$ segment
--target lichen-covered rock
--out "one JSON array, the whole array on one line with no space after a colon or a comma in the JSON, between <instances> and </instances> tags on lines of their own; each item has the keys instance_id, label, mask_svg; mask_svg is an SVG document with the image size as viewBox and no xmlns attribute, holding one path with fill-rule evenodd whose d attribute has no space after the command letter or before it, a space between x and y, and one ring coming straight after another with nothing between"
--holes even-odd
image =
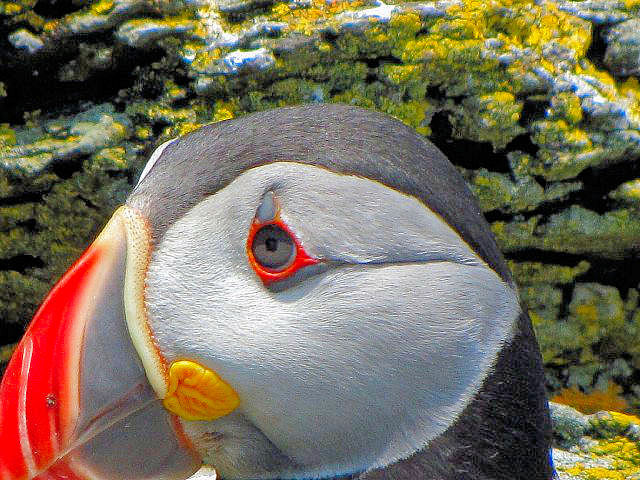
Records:
<instances>
[{"instance_id":1,"label":"lichen-covered rock","mask_svg":"<svg viewBox=\"0 0 640 480\"><path fill-rule=\"evenodd\" d=\"M55 279L68 267L70 259L80 254L90 237L95 234L107 215L125 198L130 189L129 178L137 153L134 146L123 141L130 135L132 124L126 116L115 112L111 104L103 104L69 117L62 116L12 129L5 127L0 142L0 285L0 308L3 323L24 322L29 311L33 311Z\"/></svg>"},{"instance_id":2,"label":"lichen-covered rock","mask_svg":"<svg viewBox=\"0 0 640 480\"><path fill-rule=\"evenodd\" d=\"M139 48L143 47L155 41L171 36L181 36L191 31L195 28L195 23L188 20L175 19L158 21L149 19L147 20L137 20L133 19L122 24L118 29L116 33L116 38L121 42L129 46Z\"/></svg>"},{"instance_id":3,"label":"lichen-covered rock","mask_svg":"<svg viewBox=\"0 0 640 480\"><path fill-rule=\"evenodd\" d=\"M157 143L209 123L264 109L305 102L344 102L392 114L436 143L458 167L477 196L518 280L521 296L532 317L546 363L550 392L573 386L588 394L615 382L630 408L640 409L640 310L638 303L640 232L640 86L637 69L637 24L640 2L634 0L572 1L444 0L419 2L359 0L95 0L57 4L48 0L0 0L0 20L7 44L0 55L0 316L15 341L48 286L69 264L130 187L143 160Z\"/></svg>"},{"instance_id":4,"label":"lichen-covered rock","mask_svg":"<svg viewBox=\"0 0 640 480\"><path fill-rule=\"evenodd\" d=\"M626 76L633 75L640 75L640 18L635 18L621 23L611 28L607 34L607 46L604 61L608 68L616 75Z\"/></svg>"},{"instance_id":5,"label":"lichen-covered rock","mask_svg":"<svg viewBox=\"0 0 640 480\"><path fill-rule=\"evenodd\" d=\"M43 42L37 37L27 30L25 29L19 29L14 32L7 37L12 46L18 49L25 49L31 54L36 52L43 47Z\"/></svg>"},{"instance_id":6,"label":"lichen-covered rock","mask_svg":"<svg viewBox=\"0 0 640 480\"><path fill-rule=\"evenodd\" d=\"M597 25L606 24L613 24L634 18L640 10L639 2L636 0L627 0L623 1L619 0L557 0L558 7L562 10L592 22Z\"/></svg>"},{"instance_id":7,"label":"lichen-covered rock","mask_svg":"<svg viewBox=\"0 0 640 480\"><path fill-rule=\"evenodd\" d=\"M560 480L636 480L640 479L640 421L638 417L612 412L601 412L591 415L585 415L567 406L551 403L551 408L554 437L553 459Z\"/></svg>"},{"instance_id":8,"label":"lichen-covered rock","mask_svg":"<svg viewBox=\"0 0 640 480\"><path fill-rule=\"evenodd\" d=\"M574 254L589 254L612 258L619 258L632 255L640 245L640 210L627 208L613 209L601 214L578 205L573 205L565 209L547 216L541 214L532 216L527 219L495 222L492 226L495 234L505 252L515 252L527 249L533 249Z\"/></svg>"}]
</instances>

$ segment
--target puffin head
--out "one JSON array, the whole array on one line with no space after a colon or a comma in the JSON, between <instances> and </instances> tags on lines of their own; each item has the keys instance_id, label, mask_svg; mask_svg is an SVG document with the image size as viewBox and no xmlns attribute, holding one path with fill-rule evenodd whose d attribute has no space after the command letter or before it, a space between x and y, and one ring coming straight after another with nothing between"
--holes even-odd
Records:
<instances>
[{"instance_id":1,"label":"puffin head","mask_svg":"<svg viewBox=\"0 0 640 480\"><path fill-rule=\"evenodd\" d=\"M41 307L13 357L0 388L0 445L0 479L63 478L106 479L186 479L203 464L213 466L223 479L392 478L549 479L549 421L538 348L511 276L473 197L455 169L433 145L397 121L375 112L339 105L315 105L267 111L208 126L160 146L151 157L134 191L89 249L54 288Z\"/></svg>"}]
</instances>

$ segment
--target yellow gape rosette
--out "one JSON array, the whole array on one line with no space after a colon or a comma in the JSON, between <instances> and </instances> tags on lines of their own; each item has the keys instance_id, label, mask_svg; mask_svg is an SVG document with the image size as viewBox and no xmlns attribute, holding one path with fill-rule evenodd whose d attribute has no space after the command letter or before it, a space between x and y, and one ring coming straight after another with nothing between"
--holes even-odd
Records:
<instances>
[{"instance_id":1,"label":"yellow gape rosette","mask_svg":"<svg viewBox=\"0 0 640 480\"><path fill-rule=\"evenodd\" d=\"M213 420L230 413L239 405L239 397L233 389L213 371L194 362L185 360L174 362L169 369L169 382L168 391L163 403L166 409L187 420Z\"/></svg>"}]
</instances>

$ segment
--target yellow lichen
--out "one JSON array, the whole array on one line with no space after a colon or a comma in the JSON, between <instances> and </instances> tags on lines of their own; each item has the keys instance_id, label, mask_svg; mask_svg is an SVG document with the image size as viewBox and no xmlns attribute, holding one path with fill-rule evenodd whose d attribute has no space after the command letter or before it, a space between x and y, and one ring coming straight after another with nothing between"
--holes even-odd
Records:
<instances>
[{"instance_id":1,"label":"yellow lichen","mask_svg":"<svg viewBox=\"0 0 640 480\"><path fill-rule=\"evenodd\" d=\"M430 132L429 126L424 125L426 111L431 107L428 101L410 101L400 104L395 103L385 97L381 99L380 109L385 112L395 117L424 135L428 135Z\"/></svg>"},{"instance_id":2,"label":"yellow lichen","mask_svg":"<svg viewBox=\"0 0 640 480\"><path fill-rule=\"evenodd\" d=\"M307 8L291 9L289 5L285 3L277 3L271 7L271 17L275 20L287 23L290 30L301 33L305 35L311 35L317 27L318 22L330 16L334 16L345 11L356 9L364 4L363 0L345 1L339 1L327 2L323 0L312 0L311 5ZM246 25L243 24L241 28L245 29Z\"/></svg>"},{"instance_id":3,"label":"yellow lichen","mask_svg":"<svg viewBox=\"0 0 640 480\"><path fill-rule=\"evenodd\" d=\"M627 429L630 425L635 424L640 425L640 418L634 415L630 415L622 413L618 411L611 411L610 414L613 420L619 425L620 429Z\"/></svg>"},{"instance_id":4,"label":"yellow lichen","mask_svg":"<svg viewBox=\"0 0 640 480\"><path fill-rule=\"evenodd\" d=\"M573 126L577 125L583 118L583 113L580 99L575 94L567 92L560 92L552 97L551 108L549 111L549 117L556 118L560 117Z\"/></svg>"},{"instance_id":5,"label":"yellow lichen","mask_svg":"<svg viewBox=\"0 0 640 480\"><path fill-rule=\"evenodd\" d=\"M627 480L626 472L615 471L601 467L596 467L586 468L583 463L578 463L574 467L566 469L560 469L570 475L578 476L586 480Z\"/></svg>"},{"instance_id":6,"label":"yellow lichen","mask_svg":"<svg viewBox=\"0 0 640 480\"><path fill-rule=\"evenodd\" d=\"M271 12L275 18L281 18L290 13L292 9L291 8L288 3L276 3L276 4L272 6Z\"/></svg>"},{"instance_id":7,"label":"yellow lichen","mask_svg":"<svg viewBox=\"0 0 640 480\"><path fill-rule=\"evenodd\" d=\"M406 38L409 38L416 35L422 28L423 24L418 14L411 12L407 13L397 14L392 15L388 25L394 32L396 34Z\"/></svg>"},{"instance_id":8,"label":"yellow lichen","mask_svg":"<svg viewBox=\"0 0 640 480\"><path fill-rule=\"evenodd\" d=\"M619 89L620 93L629 97L636 100L640 101L640 81L635 76L630 76L627 80L620 84Z\"/></svg>"},{"instance_id":9,"label":"yellow lichen","mask_svg":"<svg viewBox=\"0 0 640 480\"><path fill-rule=\"evenodd\" d=\"M613 198L636 202L640 201L640 179L636 179L631 181L626 182L621 185L613 192L609 195Z\"/></svg>"},{"instance_id":10,"label":"yellow lichen","mask_svg":"<svg viewBox=\"0 0 640 480\"><path fill-rule=\"evenodd\" d=\"M113 9L114 5L114 0L103 0L92 4L90 8L92 12L96 14L101 15L108 13Z\"/></svg>"},{"instance_id":11,"label":"yellow lichen","mask_svg":"<svg viewBox=\"0 0 640 480\"><path fill-rule=\"evenodd\" d=\"M135 135L138 139L143 140L147 140L152 138L153 134L152 129L148 127L138 126L135 129Z\"/></svg>"},{"instance_id":12,"label":"yellow lichen","mask_svg":"<svg viewBox=\"0 0 640 480\"><path fill-rule=\"evenodd\" d=\"M0 147L12 146L16 144L16 136L15 131L11 128L9 124L3 122L0 126Z\"/></svg>"},{"instance_id":13,"label":"yellow lichen","mask_svg":"<svg viewBox=\"0 0 640 480\"><path fill-rule=\"evenodd\" d=\"M23 7L19 4L15 3L6 3L4 6L4 13L7 15L15 15L21 12L22 12Z\"/></svg>"},{"instance_id":14,"label":"yellow lichen","mask_svg":"<svg viewBox=\"0 0 640 480\"><path fill-rule=\"evenodd\" d=\"M221 121L230 119L235 118L233 114L229 109L225 108L221 108L216 110L216 112L214 116L214 121Z\"/></svg>"},{"instance_id":15,"label":"yellow lichen","mask_svg":"<svg viewBox=\"0 0 640 480\"><path fill-rule=\"evenodd\" d=\"M592 322L597 320L598 316L598 311L596 305L579 305L575 311L576 315L587 321Z\"/></svg>"},{"instance_id":16,"label":"yellow lichen","mask_svg":"<svg viewBox=\"0 0 640 480\"><path fill-rule=\"evenodd\" d=\"M596 445L592 446L588 449L587 455L596 462L608 464L605 466L586 466L584 462L579 462L571 467L559 467L558 470L585 480L599 480L603 479L620 480L625 480L630 479L631 475L640 471L640 451L638 443L633 441L626 437L621 435L616 435L611 438L603 439L599 440ZM637 417L630 417L633 421L628 422L638 424L639 420ZM620 416L623 414L611 414Z\"/></svg>"},{"instance_id":17,"label":"yellow lichen","mask_svg":"<svg viewBox=\"0 0 640 480\"><path fill-rule=\"evenodd\" d=\"M625 8L630 9L640 9L640 0L624 0L624 2Z\"/></svg>"},{"instance_id":18,"label":"yellow lichen","mask_svg":"<svg viewBox=\"0 0 640 480\"><path fill-rule=\"evenodd\" d=\"M592 144L590 137L584 130L572 127L563 119L554 121L544 120L535 123L535 131L531 139L540 146L555 150L562 149L566 150L570 149L579 150L583 150L591 148Z\"/></svg>"},{"instance_id":19,"label":"yellow lichen","mask_svg":"<svg viewBox=\"0 0 640 480\"><path fill-rule=\"evenodd\" d=\"M226 120L234 118L239 108L238 100L236 99L229 101L225 102L220 100L216 102L214 115L213 116L213 120L214 122Z\"/></svg>"}]
</instances>

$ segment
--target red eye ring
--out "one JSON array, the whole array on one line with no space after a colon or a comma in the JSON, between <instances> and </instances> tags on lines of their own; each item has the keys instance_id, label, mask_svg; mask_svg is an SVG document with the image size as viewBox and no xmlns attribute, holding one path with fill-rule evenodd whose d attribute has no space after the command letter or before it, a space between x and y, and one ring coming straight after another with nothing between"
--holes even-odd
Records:
<instances>
[{"instance_id":1,"label":"red eye ring","mask_svg":"<svg viewBox=\"0 0 640 480\"><path fill-rule=\"evenodd\" d=\"M319 263L320 261L308 255L297 238L291 230L277 214L273 220L262 222L256 218L252 223L248 235L246 249L249 262L266 287L276 282L284 279L293 275L302 268ZM263 265L257 260L253 250L253 245L256 234L263 228L270 225L274 225L288 234L293 243L294 247L293 260L288 263L283 269L275 269L269 268Z\"/></svg>"}]
</instances>

